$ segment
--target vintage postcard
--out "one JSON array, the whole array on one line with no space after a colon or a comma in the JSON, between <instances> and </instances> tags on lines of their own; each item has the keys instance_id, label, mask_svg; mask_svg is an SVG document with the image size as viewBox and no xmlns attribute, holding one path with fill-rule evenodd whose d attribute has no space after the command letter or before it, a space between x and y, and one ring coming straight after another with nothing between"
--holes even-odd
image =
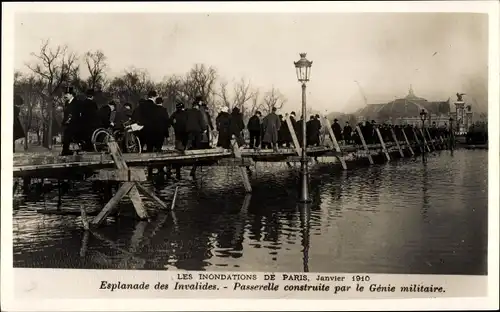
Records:
<instances>
[{"instance_id":1,"label":"vintage postcard","mask_svg":"<svg viewBox=\"0 0 500 312\"><path fill-rule=\"evenodd\" d=\"M391 2L61 3L2 3L2 227L1 306L4 311L181 310L325 310L498 309L499 3L495 1L419 2Z\"/></svg>"}]
</instances>

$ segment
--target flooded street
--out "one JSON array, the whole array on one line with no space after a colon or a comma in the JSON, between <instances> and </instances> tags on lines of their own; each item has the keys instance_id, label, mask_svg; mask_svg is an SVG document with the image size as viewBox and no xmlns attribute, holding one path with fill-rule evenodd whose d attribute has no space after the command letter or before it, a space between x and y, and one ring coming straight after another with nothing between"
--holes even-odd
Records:
<instances>
[{"instance_id":1,"label":"flooded street","mask_svg":"<svg viewBox=\"0 0 500 312\"><path fill-rule=\"evenodd\" d=\"M342 272L440 274L487 274L488 152L483 150L440 151L428 156L425 162L421 158L403 159L384 164L341 171L338 167L318 163L311 168L310 192L314 202L306 208L297 203L299 179L298 169L288 169L285 164L257 164L251 177L253 193L246 197L237 168L203 168L196 182L190 181L187 174L180 184L174 213L166 212L154 216L150 223L124 218L110 222L92 233L83 231L79 208L83 204L90 212L105 204L89 182L79 182L63 196L62 208L79 212L74 215L59 215L39 214L34 210L43 208L54 209L57 205L57 190L53 190L38 198L25 198L19 194L15 196L13 221L14 267L54 268L184 270L307 272ZM175 187L171 181L161 186L155 185L157 194L170 205ZM120 207L131 210L132 205L125 201ZM145 200L152 211L157 211L154 204Z\"/></svg>"}]
</instances>

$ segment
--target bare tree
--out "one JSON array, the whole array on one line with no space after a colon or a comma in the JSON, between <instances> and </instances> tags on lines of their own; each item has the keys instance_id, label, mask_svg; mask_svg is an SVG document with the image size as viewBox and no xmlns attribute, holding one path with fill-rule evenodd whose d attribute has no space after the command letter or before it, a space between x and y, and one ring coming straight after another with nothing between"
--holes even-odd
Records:
<instances>
[{"instance_id":1,"label":"bare tree","mask_svg":"<svg viewBox=\"0 0 500 312\"><path fill-rule=\"evenodd\" d=\"M44 119L44 145L51 150L52 133L54 122L54 111L55 105L58 99L57 93L61 93L61 89L63 85L69 83L70 78L78 71L77 55L69 51L67 46L58 46L51 49L48 39L42 43L39 53L31 53L38 60L33 64L25 64L44 84L44 100L41 106L46 105L47 109L47 115Z\"/></svg>"},{"instance_id":2,"label":"bare tree","mask_svg":"<svg viewBox=\"0 0 500 312\"><path fill-rule=\"evenodd\" d=\"M105 86L106 81L105 72L107 68L107 64L106 62L107 58L101 50L95 51L89 51L84 55L86 65L90 76L87 80L87 85L88 83L89 88L96 90L102 90Z\"/></svg>"},{"instance_id":3,"label":"bare tree","mask_svg":"<svg viewBox=\"0 0 500 312\"><path fill-rule=\"evenodd\" d=\"M108 91L114 98L120 101L120 103L130 102L135 107L138 103L140 99L145 97L148 91L155 88L155 84L150 78L149 73L145 70L134 68L125 71L124 75L115 78L109 83Z\"/></svg>"},{"instance_id":4,"label":"bare tree","mask_svg":"<svg viewBox=\"0 0 500 312\"><path fill-rule=\"evenodd\" d=\"M14 93L21 96L24 100L24 104L21 109L21 113L19 117L21 122L24 126L26 137L24 141L24 149L28 150L28 142L29 132L34 129L37 133L37 137L39 137L39 118L38 114L40 105L43 99L43 93L44 85L42 80L34 75L24 76L19 72L15 72L14 77Z\"/></svg>"},{"instance_id":5,"label":"bare tree","mask_svg":"<svg viewBox=\"0 0 500 312\"><path fill-rule=\"evenodd\" d=\"M250 116L254 115L257 111L262 110L263 106L261 102L260 101L260 92L257 90L255 90L251 99L251 105L249 113L249 117Z\"/></svg>"},{"instance_id":6,"label":"bare tree","mask_svg":"<svg viewBox=\"0 0 500 312\"><path fill-rule=\"evenodd\" d=\"M243 77L239 82L234 84L233 88L233 92L232 96L229 95L227 89L228 83L224 81L220 83L220 90L217 94L221 100L220 105L226 107L231 110L232 108L237 107L241 111L244 116L247 116L247 110L246 104L253 98L257 91L252 90L251 87L250 81L246 81ZM252 109L249 110L252 112ZM214 107L217 109L218 107Z\"/></svg>"},{"instance_id":7,"label":"bare tree","mask_svg":"<svg viewBox=\"0 0 500 312\"><path fill-rule=\"evenodd\" d=\"M170 77L165 77L162 82L156 84L155 88L160 96L162 96L164 101L162 106L166 107L169 114L172 114L175 109L176 103L179 100L184 102L188 100L185 94L182 92L183 88L183 83L182 78L174 75Z\"/></svg>"},{"instance_id":8,"label":"bare tree","mask_svg":"<svg viewBox=\"0 0 500 312\"><path fill-rule=\"evenodd\" d=\"M264 96L262 104L262 108L263 110L266 114L271 112L272 108L274 107L278 110L282 109L286 102L287 101L284 95L277 89L273 86L270 91L266 92Z\"/></svg>"},{"instance_id":9,"label":"bare tree","mask_svg":"<svg viewBox=\"0 0 500 312\"><path fill-rule=\"evenodd\" d=\"M194 100L195 96L202 96L207 103L208 107L213 110L213 106L215 91L215 84L218 77L216 69L212 67L207 67L203 64L196 64L187 74L183 86L183 92L190 100Z\"/></svg>"}]
</instances>

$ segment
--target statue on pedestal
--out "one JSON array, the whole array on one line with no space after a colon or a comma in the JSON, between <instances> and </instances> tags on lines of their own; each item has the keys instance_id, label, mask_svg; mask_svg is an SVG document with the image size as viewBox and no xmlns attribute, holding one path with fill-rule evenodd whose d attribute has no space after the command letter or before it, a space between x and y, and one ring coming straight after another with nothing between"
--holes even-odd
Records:
<instances>
[{"instance_id":1,"label":"statue on pedestal","mask_svg":"<svg viewBox=\"0 0 500 312\"><path fill-rule=\"evenodd\" d=\"M467 95L464 93L456 93L457 98L457 102L463 102L463 95Z\"/></svg>"}]
</instances>

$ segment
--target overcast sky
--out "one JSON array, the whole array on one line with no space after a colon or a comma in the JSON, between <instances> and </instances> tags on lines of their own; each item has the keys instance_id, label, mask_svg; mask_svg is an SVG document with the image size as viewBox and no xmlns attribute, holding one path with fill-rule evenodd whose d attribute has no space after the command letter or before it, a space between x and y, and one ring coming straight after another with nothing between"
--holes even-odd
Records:
<instances>
[{"instance_id":1,"label":"overcast sky","mask_svg":"<svg viewBox=\"0 0 500 312\"><path fill-rule=\"evenodd\" d=\"M89 50L101 49L108 58L111 76L131 66L148 70L153 79L160 80L166 75L186 73L196 62L216 67L222 77L228 80L246 78L263 91L273 85L286 95L288 102L285 110L298 110L300 103L300 87L296 79L293 62L299 59L299 52L307 52L307 56L313 63L311 80L308 85L308 103L316 110L340 111L349 112L365 105L360 91L354 80L358 80L370 103L393 101L395 96L405 96L411 83L416 94L429 100L445 100L459 91L466 92L471 79L487 82L488 44L488 21L486 15L446 13L345 13L311 14L274 13L264 14L113 14L23 13L15 16L15 68L26 71L25 63L33 60L29 53L38 51L41 41L50 37L52 45L67 44L70 49L81 55Z\"/></svg>"}]
</instances>

